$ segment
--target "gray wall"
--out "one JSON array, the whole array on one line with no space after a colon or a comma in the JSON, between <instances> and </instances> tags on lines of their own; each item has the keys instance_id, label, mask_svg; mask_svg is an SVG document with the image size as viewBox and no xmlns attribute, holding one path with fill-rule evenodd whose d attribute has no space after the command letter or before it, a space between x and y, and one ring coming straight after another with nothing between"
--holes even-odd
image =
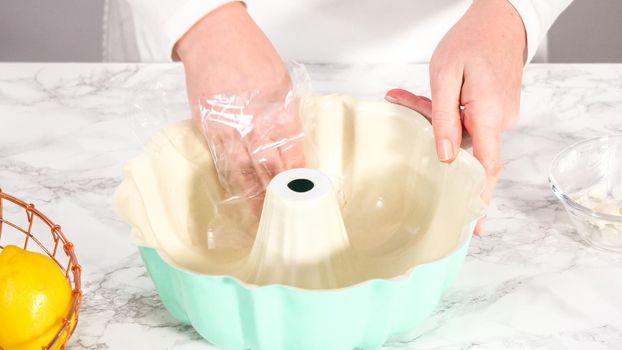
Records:
<instances>
[{"instance_id":1,"label":"gray wall","mask_svg":"<svg viewBox=\"0 0 622 350\"><path fill-rule=\"evenodd\" d=\"M102 61L102 20L104 0L0 0L0 61ZM622 0L576 0L566 12L562 14L549 33L549 38L543 45L537 57L537 61L562 62L622 62Z\"/></svg>"},{"instance_id":2,"label":"gray wall","mask_svg":"<svg viewBox=\"0 0 622 350\"><path fill-rule=\"evenodd\" d=\"M618 63L622 62L622 0L577 0L560 16L548 34L548 58L550 62L613 62Z\"/></svg>"},{"instance_id":3,"label":"gray wall","mask_svg":"<svg viewBox=\"0 0 622 350\"><path fill-rule=\"evenodd\" d=\"M0 0L0 61L48 61L52 62L73 61L102 61L102 21L104 0Z\"/></svg>"}]
</instances>

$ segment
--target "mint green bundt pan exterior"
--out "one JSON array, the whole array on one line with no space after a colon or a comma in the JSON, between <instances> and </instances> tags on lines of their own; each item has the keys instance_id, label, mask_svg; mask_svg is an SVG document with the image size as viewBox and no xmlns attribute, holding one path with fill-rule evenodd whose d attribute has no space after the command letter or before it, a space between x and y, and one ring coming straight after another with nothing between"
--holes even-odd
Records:
<instances>
[{"instance_id":1,"label":"mint green bundt pan exterior","mask_svg":"<svg viewBox=\"0 0 622 350\"><path fill-rule=\"evenodd\" d=\"M174 268L162 260L154 248L139 247L142 258L165 306L172 315L182 323L191 324L202 337L220 348L232 350L252 349L257 350L277 350L284 349L307 350L324 350L377 349L391 337L407 331L423 321L433 312L443 293L454 281L464 260L471 238L470 234L462 245L449 255L441 259L417 266L404 276L388 280L370 280L347 288L331 290L304 290L281 285L247 286L232 277L199 275Z\"/></svg>"}]
</instances>

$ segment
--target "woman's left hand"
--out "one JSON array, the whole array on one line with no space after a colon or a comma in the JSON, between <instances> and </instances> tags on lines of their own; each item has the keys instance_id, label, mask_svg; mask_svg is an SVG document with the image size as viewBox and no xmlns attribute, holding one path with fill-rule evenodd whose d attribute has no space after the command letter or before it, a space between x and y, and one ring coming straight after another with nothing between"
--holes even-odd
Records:
<instances>
[{"instance_id":1,"label":"woman's left hand","mask_svg":"<svg viewBox=\"0 0 622 350\"><path fill-rule=\"evenodd\" d=\"M389 91L385 97L388 101L412 108L430 119L434 130L438 157L441 162L452 162L458 154L462 139L463 127L471 135L474 155L482 164L486 172L487 180L482 197L487 204L490 200L502 168L501 153L501 133L514 125L518 117L522 75L526 49L526 34L521 18L512 5L506 0L475 0L466 13L445 36L436 48L430 63L430 77L432 100L399 89ZM476 229L476 234L482 234L483 228L481 222Z\"/></svg>"}]
</instances>

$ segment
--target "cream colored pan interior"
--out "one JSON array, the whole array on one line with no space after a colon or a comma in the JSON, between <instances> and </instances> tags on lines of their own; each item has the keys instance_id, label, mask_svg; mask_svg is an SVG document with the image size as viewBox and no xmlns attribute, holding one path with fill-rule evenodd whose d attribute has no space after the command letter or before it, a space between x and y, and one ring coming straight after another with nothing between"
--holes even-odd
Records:
<instances>
[{"instance_id":1,"label":"cream colored pan interior","mask_svg":"<svg viewBox=\"0 0 622 350\"><path fill-rule=\"evenodd\" d=\"M437 160L431 126L426 119L412 110L384 102L369 102L342 95L305 97L300 108L305 127L307 167L325 174L331 185L324 204L308 205L309 217L327 224L323 226L282 222L295 217L286 201L271 205L267 214L281 222L270 227L274 219L262 221L258 241L254 246L258 226L256 218L245 203L224 200L210 153L202 136L190 121L179 122L156 133L140 155L126 164L123 181L114 196L114 207L132 227L132 233L138 244L155 248L166 261L176 267L199 274L230 275L246 283L261 285L276 283L311 289L346 287L369 279L398 277L417 265L444 257L460 246L471 233L473 221L482 215L484 207L479 195L483 187L484 173L480 163L464 150L453 164L443 164ZM310 243L313 238L340 242L338 252ZM306 245L310 251L299 253Z\"/></svg>"}]
</instances>

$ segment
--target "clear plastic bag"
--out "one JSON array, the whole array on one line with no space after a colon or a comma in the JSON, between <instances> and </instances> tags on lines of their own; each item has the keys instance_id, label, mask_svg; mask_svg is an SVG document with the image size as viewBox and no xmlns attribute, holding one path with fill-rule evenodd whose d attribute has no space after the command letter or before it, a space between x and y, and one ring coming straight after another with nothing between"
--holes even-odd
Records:
<instances>
[{"instance_id":1,"label":"clear plastic bag","mask_svg":"<svg viewBox=\"0 0 622 350\"><path fill-rule=\"evenodd\" d=\"M304 167L304 135L302 123L299 114L299 103L303 92L308 90L309 79L303 65L292 64L291 69L291 80L278 87L269 87L232 94L219 94L203 98L199 104L201 129L209 147L224 193L226 202L242 201L250 203L256 215L259 216L266 187L273 177L284 170L295 168Z\"/></svg>"},{"instance_id":2,"label":"clear plastic bag","mask_svg":"<svg viewBox=\"0 0 622 350\"><path fill-rule=\"evenodd\" d=\"M303 65L289 63L289 81L282 86L232 93L222 93L203 98L196 106L190 106L199 110L200 120L195 120L195 124L205 140L218 177L220 188L216 192L214 183L207 184L219 199L214 207L201 209L191 208L187 220L193 221L186 225L206 227L205 241L192 243L205 246L210 249L231 248L235 249L249 247L253 242L262 208L265 189L272 178L282 171L305 166L304 129L299 113L300 99L310 91L310 79ZM171 111L188 116L179 107L179 80L168 79L166 84L158 83L147 87L139 83L134 91L129 116L132 129L142 143L147 143L147 135L151 136L171 122L179 120L179 116L170 115ZM185 134L161 133L167 144L182 145ZM197 210L205 210L207 215L189 215ZM148 147L152 153L159 152L157 147ZM232 227L231 222L238 223ZM235 232L230 231L235 226Z\"/></svg>"}]
</instances>

